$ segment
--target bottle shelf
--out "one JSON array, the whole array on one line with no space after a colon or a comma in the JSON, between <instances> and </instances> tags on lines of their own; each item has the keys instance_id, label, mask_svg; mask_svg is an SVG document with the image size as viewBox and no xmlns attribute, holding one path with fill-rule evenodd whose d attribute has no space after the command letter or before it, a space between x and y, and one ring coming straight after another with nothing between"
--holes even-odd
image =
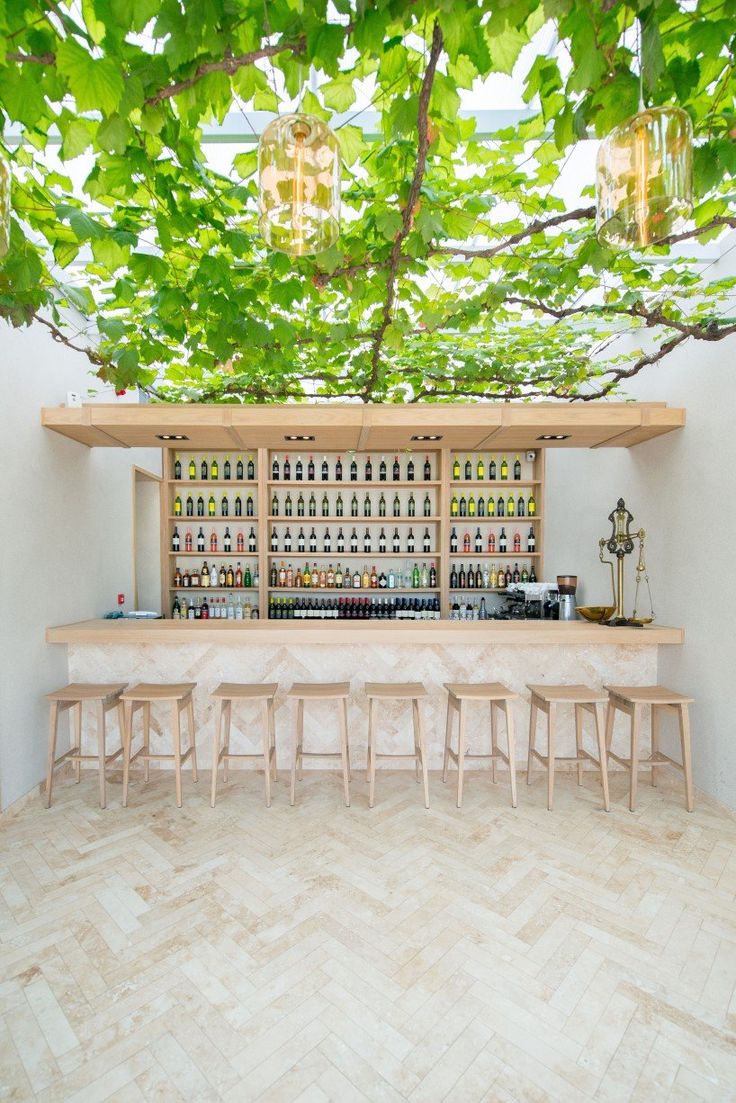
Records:
<instances>
[{"instance_id":1,"label":"bottle shelf","mask_svg":"<svg viewBox=\"0 0 736 1103\"><path fill-rule=\"evenodd\" d=\"M256 489L258 484L257 478L250 480L238 480L234 479L226 480L222 479L212 480L208 480L194 479L196 480L182 479L178 480L174 479L170 480L170 485L176 487L206 487L210 486L215 487L229 487L237 489Z\"/></svg>"},{"instance_id":2,"label":"bottle shelf","mask_svg":"<svg viewBox=\"0 0 736 1103\"><path fill-rule=\"evenodd\" d=\"M480 594L497 593L502 594L507 593L507 588L492 588L476 587L455 588L451 587L449 591L450 594Z\"/></svg>"},{"instance_id":3,"label":"bottle shelf","mask_svg":"<svg viewBox=\"0 0 736 1103\"><path fill-rule=\"evenodd\" d=\"M486 489L503 488L524 488L540 486L542 480L522 480L509 479L507 480L469 480L450 480L449 487L451 491L456 488L460 489L473 488L482 488Z\"/></svg>"},{"instance_id":4,"label":"bottle shelf","mask_svg":"<svg viewBox=\"0 0 736 1103\"><path fill-rule=\"evenodd\" d=\"M337 561L344 559L361 559L365 560L382 559L402 559L413 558L417 560L437 556L436 552L351 552L320 551L312 552L282 552L268 552L268 559L283 559L287 558L312 560L330 558Z\"/></svg>"},{"instance_id":5,"label":"bottle shelf","mask_svg":"<svg viewBox=\"0 0 736 1103\"><path fill-rule=\"evenodd\" d=\"M473 559L514 558L518 559L538 557L542 554L536 551L532 552L526 551L489 552L485 551L481 552L465 552L449 553L449 557L453 559Z\"/></svg>"},{"instance_id":6,"label":"bottle shelf","mask_svg":"<svg viewBox=\"0 0 736 1103\"><path fill-rule=\"evenodd\" d=\"M438 488L441 484L440 480L392 481L352 481L348 480L338 481L299 481L269 480L267 485L275 489L282 487L289 489L303 489L315 490L319 488L328 489L372 489L376 490L397 489ZM524 484L517 483L513 485L520 486Z\"/></svg>"},{"instance_id":7,"label":"bottle shelf","mask_svg":"<svg viewBox=\"0 0 736 1103\"><path fill-rule=\"evenodd\" d=\"M294 587L268 586L268 593L284 593L288 594L297 593L301 595L340 596L351 596L384 595L434 594L439 593L439 587L425 588L383 588L343 587L339 588L333 587L329 588L311 587Z\"/></svg>"},{"instance_id":8,"label":"bottle shelf","mask_svg":"<svg viewBox=\"0 0 736 1103\"><path fill-rule=\"evenodd\" d=\"M238 587L233 585L229 587L211 586L204 587L200 586L170 586L168 591L177 593L182 592L195 592L199 593L206 592L231 593L247 593L258 592L260 587L254 586L247 587L243 586Z\"/></svg>"},{"instance_id":9,"label":"bottle shelf","mask_svg":"<svg viewBox=\"0 0 736 1103\"><path fill-rule=\"evenodd\" d=\"M204 552L194 551L170 551L168 554L173 557L188 557L201 558L207 560L215 557L220 558L230 558L238 560L251 558L252 559L257 558L258 553L246 551L238 552L232 552L214 551L209 550Z\"/></svg>"},{"instance_id":10,"label":"bottle shelf","mask_svg":"<svg viewBox=\"0 0 736 1103\"><path fill-rule=\"evenodd\" d=\"M384 526L404 524L411 525L425 523L439 523L442 519L437 516L392 517L394 516L376 517L362 515L357 517L349 516L338 517L334 516L278 516L270 515L267 520L275 524L292 524L296 522L309 524L328 523L337 523L341 525L358 524L380 524Z\"/></svg>"},{"instance_id":11,"label":"bottle shelf","mask_svg":"<svg viewBox=\"0 0 736 1103\"><path fill-rule=\"evenodd\" d=\"M465 523L472 524L497 523L502 525L511 522L528 522L532 523L541 520L541 515L536 514L531 516L521 515L516 514L511 516L486 516L480 517L476 516L449 516L448 520L453 524Z\"/></svg>"},{"instance_id":12,"label":"bottle shelf","mask_svg":"<svg viewBox=\"0 0 736 1103\"><path fill-rule=\"evenodd\" d=\"M168 515L168 521L185 522L191 524L209 522L219 522L232 523L237 522L241 524L249 523L255 527L258 518L254 516L240 515L219 515L189 516L184 514L182 515Z\"/></svg>"}]
</instances>

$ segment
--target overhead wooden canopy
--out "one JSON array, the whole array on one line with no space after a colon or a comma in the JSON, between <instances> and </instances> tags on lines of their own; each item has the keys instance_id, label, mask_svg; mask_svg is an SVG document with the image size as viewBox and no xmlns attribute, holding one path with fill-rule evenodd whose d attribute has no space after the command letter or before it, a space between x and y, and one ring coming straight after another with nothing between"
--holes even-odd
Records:
<instances>
[{"instance_id":1,"label":"overhead wooden canopy","mask_svg":"<svg viewBox=\"0 0 736 1103\"><path fill-rule=\"evenodd\" d=\"M442 447L457 450L508 451L542 447L629 447L684 426L686 410L661 403L597 403L538 403L416 404L411 405L351 404L217 405L173 404L168 405L102 404L42 409L42 425L90 447L171 447L196 450L222 450L264 447L286 451L391 451ZM178 433L184 440L169 439Z\"/></svg>"}]
</instances>

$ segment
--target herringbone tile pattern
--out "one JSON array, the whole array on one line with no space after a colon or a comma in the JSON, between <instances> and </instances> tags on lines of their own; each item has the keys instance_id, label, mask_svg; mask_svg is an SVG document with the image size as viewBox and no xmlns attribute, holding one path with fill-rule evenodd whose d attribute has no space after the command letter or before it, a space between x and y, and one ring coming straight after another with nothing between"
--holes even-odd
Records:
<instances>
[{"instance_id":1,"label":"herringbone tile pattern","mask_svg":"<svg viewBox=\"0 0 736 1103\"><path fill-rule=\"evenodd\" d=\"M136 776L129 809L121 809L119 780L110 786L110 807L100 813L93 773L78 786L61 777L51 811L35 802L4 824L0 893L1 1100L101 1100L352 1101L438 1101L727 1100L736 1099L736 908L736 821L701 797L692 816L685 814L679 789L642 787L638 813L625 811L625 778L612 776L613 812L605 815L592 773L581 790L561 771L555 813L547 814L542 774L530 789L520 783L520 807L511 811L504 774L494 789L487 775L468 774L464 808L455 809L453 789L432 776L432 810L425 811L411 773L379 773L376 809L368 811L363 778L355 777L353 807L344 809L337 777L308 773L291 810L282 775L272 809L263 806L260 776L237 774L211 810L205 777L196 788L187 777L184 808L175 809L171 775L155 775L147 789Z\"/></svg>"}]
</instances>

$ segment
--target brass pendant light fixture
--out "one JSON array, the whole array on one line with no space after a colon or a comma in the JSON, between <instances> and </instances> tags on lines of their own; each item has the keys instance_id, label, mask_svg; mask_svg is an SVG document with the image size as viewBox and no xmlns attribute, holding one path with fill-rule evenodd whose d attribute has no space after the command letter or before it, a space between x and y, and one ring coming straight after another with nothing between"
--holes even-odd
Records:
<instances>
[{"instance_id":1,"label":"brass pendant light fixture","mask_svg":"<svg viewBox=\"0 0 736 1103\"><path fill-rule=\"evenodd\" d=\"M340 151L337 138L326 124L311 114L293 113L278 117L266 127L259 142L259 229L266 243L275 250L294 256L314 255L327 249L338 239L340 223Z\"/></svg>"},{"instance_id":2,"label":"brass pendant light fixture","mask_svg":"<svg viewBox=\"0 0 736 1103\"><path fill-rule=\"evenodd\" d=\"M596 170L596 228L599 242L612 248L646 248L679 231L692 211L692 160L693 136L690 118L681 108L671 106L644 108L641 51L639 47L640 93L639 112L617 127L602 141L598 151Z\"/></svg>"},{"instance_id":3,"label":"brass pendant light fixture","mask_svg":"<svg viewBox=\"0 0 736 1103\"><path fill-rule=\"evenodd\" d=\"M11 189L11 176L10 165L0 151L0 258L6 255L9 249L10 233Z\"/></svg>"}]
</instances>

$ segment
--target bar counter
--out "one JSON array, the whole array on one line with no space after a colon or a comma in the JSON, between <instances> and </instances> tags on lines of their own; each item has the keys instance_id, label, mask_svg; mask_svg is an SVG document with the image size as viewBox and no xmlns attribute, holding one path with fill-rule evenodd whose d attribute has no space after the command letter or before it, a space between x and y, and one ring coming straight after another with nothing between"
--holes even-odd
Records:
<instances>
[{"instance_id":1,"label":"bar counter","mask_svg":"<svg viewBox=\"0 0 736 1103\"><path fill-rule=\"evenodd\" d=\"M682 644L684 631L672 627L610 628L581 621L399 622L314 621L310 623L262 621L137 621L120 619L86 621L47 629L47 642L68 647L69 681L196 682L195 707L199 764L209 765L214 718L211 692L221 681L278 682L276 702L277 754L280 769L288 766L294 728L294 706L284 695L292 682L350 681L349 734L354 761L359 767L366 757L367 705L362 689L365 680L392 682L410 680L423 681L429 693L423 703L430 767L441 767L446 705L445 682L502 681L520 695L514 705L519 765L525 762L528 724L528 682L649 685L657 682L658 646ZM411 714L405 705L388 701L378 709L379 750L400 754L411 744ZM306 708L305 736L312 750L335 749L337 716L331 703L317 702ZM239 705L233 716L232 750L240 752L254 751L259 737L257 706ZM469 708L467 730L470 753L488 752L488 710L479 706ZM575 746L572 710L561 709L558 724L558 754L569 754ZM647 725L642 733L643 752L648 742ZM154 746L158 719L153 711Z\"/></svg>"}]
</instances>

